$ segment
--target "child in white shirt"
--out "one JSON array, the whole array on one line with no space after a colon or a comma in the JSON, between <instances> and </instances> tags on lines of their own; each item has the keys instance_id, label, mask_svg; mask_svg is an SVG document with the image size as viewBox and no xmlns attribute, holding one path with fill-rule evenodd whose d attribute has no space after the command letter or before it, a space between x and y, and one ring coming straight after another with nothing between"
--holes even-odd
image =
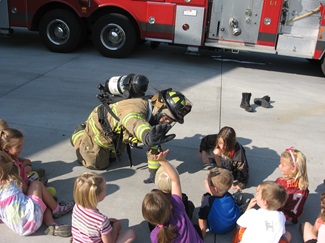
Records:
<instances>
[{"instance_id":1,"label":"child in white shirt","mask_svg":"<svg viewBox=\"0 0 325 243\"><path fill-rule=\"evenodd\" d=\"M237 224L242 228L246 228L238 242L243 243L261 243L259 242L267 243L290 242L291 238L291 233L286 232L285 225L286 219L283 213L277 210L285 204L287 197L287 192L282 186L270 181L265 181L258 186L256 190L256 196L250 202L244 214L237 220ZM256 210L253 207L257 204L260 208Z\"/></svg>"}]
</instances>

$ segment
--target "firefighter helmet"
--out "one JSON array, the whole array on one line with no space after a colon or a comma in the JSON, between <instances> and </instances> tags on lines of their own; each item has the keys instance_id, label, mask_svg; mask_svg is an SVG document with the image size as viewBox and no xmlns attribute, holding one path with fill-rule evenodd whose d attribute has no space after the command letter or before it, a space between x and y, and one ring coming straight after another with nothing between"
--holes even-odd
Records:
<instances>
[{"instance_id":1,"label":"firefighter helmet","mask_svg":"<svg viewBox=\"0 0 325 243\"><path fill-rule=\"evenodd\" d=\"M178 123L183 124L185 115L186 115L190 112L192 107L192 103L180 92L176 91L171 90L173 89L168 89L166 90L160 91L161 96L164 101L165 104L175 119Z\"/></svg>"}]
</instances>

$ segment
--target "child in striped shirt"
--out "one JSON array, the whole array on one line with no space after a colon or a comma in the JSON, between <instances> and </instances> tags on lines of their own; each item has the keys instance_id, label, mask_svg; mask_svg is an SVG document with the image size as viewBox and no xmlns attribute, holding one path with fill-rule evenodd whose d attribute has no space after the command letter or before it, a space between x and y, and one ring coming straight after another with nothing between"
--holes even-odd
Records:
<instances>
[{"instance_id":1,"label":"child in striped shirt","mask_svg":"<svg viewBox=\"0 0 325 243\"><path fill-rule=\"evenodd\" d=\"M72 242L78 242L82 243L87 242L97 242L95 243L106 242L112 243L121 242L129 243L134 241L136 237L135 233L132 229L122 230L121 227L120 221L114 218L109 218L97 210L97 204L103 200L106 196L106 182L103 176L96 173L86 172L76 179L74 186L74 196L75 204L72 215Z\"/></svg>"}]
</instances>

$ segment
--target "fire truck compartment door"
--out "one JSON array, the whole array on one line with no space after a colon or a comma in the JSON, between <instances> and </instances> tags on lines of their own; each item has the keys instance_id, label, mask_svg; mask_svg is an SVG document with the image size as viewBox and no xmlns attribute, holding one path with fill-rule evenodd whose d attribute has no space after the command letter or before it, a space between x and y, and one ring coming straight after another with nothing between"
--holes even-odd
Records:
<instances>
[{"instance_id":1,"label":"fire truck compartment door","mask_svg":"<svg viewBox=\"0 0 325 243\"><path fill-rule=\"evenodd\" d=\"M319 2L315 1L308 1L290 0L288 6L288 12L286 20L286 24L282 25L280 31L276 48L278 55L284 55L293 56L307 58L311 58L313 57L319 32L319 22L321 18L320 11L304 18L298 19L294 21L290 21L296 18L305 14L319 6Z\"/></svg>"},{"instance_id":2,"label":"fire truck compartment door","mask_svg":"<svg viewBox=\"0 0 325 243\"><path fill-rule=\"evenodd\" d=\"M1 1L0 2L0 29L7 29L9 28L9 20L8 9L8 5L7 0L3 0ZM1 33L1 30L0 31Z\"/></svg>"},{"instance_id":3,"label":"fire truck compartment door","mask_svg":"<svg viewBox=\"0 0 325 243\"><path fill-rule=\"evenodd\" d=\"M202 41L203 26L204 14L204 8L199 7L181 6L177 6L176 11L176 15L174 41L175 44L183 44L187 45L200 46Z\"/></svg>"},{"instance_id":4,"label":"fire truck compartment door","mask_svg":"<svg viewBox=\"0 0 325 243\"><path fill-rule=\"evenodd\" d=\"M147 7L146 32L146 37L148 38L165 39L171 42L173 37L174 26L175 12L175 4L170 3L152 2L147 2Z\"/></svg>"},{"instance_id":5,"label":"fire truck compartment door","mask_svg":"<svg viewBox=\"0 0 325 243\"><path fill-rule=\"evenodd\" d=\"M260 21L263 4L263 0L222 0L218 1L213 1L211 16L210 26L208 35L210 39L215 39L235 41L241 42L252 43L257 43L258 34L260 25ZM241 34L236 28L237 27L241 30ZM231 23L235 23L232 27Z\"/></svg>"}]
</instances>

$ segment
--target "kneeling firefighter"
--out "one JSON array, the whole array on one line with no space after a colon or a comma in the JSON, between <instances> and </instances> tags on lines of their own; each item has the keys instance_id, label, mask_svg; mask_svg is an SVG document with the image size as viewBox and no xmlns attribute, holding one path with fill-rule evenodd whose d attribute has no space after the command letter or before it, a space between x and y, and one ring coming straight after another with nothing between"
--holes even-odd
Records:
<instances>
[{"instance_id":1,"label":"kneeling firefighter","mask_svg":"<svg viewBox=\"0 0 325 243\"><path fill-rule=\"evenodd\" d=\"M154 154L157 154L161 148L160 145L173 139L175 134L167 135L173 124L177 123L183 124L184 118L191 110L192 104L182 93L169 89L158 91L152 96L145 96L148 86L149 81L145 76L137 74L129 74L129 75L113 77L106 81L105 85L100 85L101 94L97 95L102 104L96 107L91 113L85 123L78 126L72 135L71 141L76 151L78 161L87 168L101 170L107 168L112 161L116 160L123 151L127 149L130 164L132 167L131 147L137 147L138 142L148 146L147 156L150 175L148 179L144 180L144 183L153 183L154 181L156 172L160 165L154 158Z\"/></svg>"}]
</instances>

